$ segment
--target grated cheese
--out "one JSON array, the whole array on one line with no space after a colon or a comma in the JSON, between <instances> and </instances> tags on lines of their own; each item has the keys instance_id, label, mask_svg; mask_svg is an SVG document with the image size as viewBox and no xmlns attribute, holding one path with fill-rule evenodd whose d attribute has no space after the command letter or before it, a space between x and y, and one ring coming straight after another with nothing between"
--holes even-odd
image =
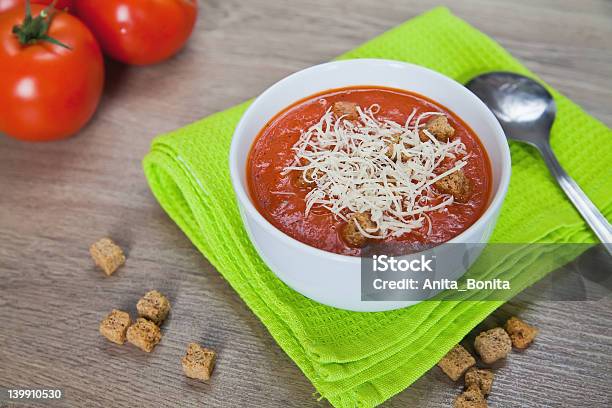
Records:
<instances>
[{"instance_id":1,"label":"grated cheese","mask_svg":"<svg viewBox=\"0 0 612 408\"><path fill-rule=\"evenodd\" d=\"M427 225L427 234L431 233L432 228L429 213L442 210L453 203L452 195L438 193L431 187L435 182L465 166L468 158L465 146L458 137L445 143L438 140L424 128L427 117L444 114L440 112L418 112L414 109L403 125L389 120L379 120L376 116L381 107L376 104L364 109L357 107L359 121L351 121L335 117L330 107L317 123L301 133L299 140L292 147L295 154L293 163L283 169L283 175L298 171L305 181L314 183L314 187L306 196L306 216L315 207L326 208L337 217L346 221L349 214L357 212L368 213L376 228L365 230L356 222L359 232L368 238L383 239L391 236L397 237ZM452 167L440 174L435 173L446 158L455 160ZM421 142L419 135L420 129L430 140Z\"/></svg>"}]
</instances>

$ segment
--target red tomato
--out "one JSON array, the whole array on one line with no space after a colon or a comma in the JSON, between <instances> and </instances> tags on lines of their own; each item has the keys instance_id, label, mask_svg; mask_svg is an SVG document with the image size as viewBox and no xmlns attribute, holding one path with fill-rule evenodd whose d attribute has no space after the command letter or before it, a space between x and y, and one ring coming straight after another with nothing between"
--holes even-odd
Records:
<instances>
[{"instance_id":1,"label":"red tomato","mask_svg":"<svg viewBox=\"0 0 612 408\"><path fill-rule=\"evenodd\" d=\"M30 40L27 45L22 45L19 38L12 31L14 26L23 24L25 13L23 6L0 15L0 64L2 71L0 78L0 131L19 139L33 141L43 141L59 139L72 135L87 123L95 111L101 96L104 79L104 69L102 53L93 35L84 24L75 17L65 12L57 12L52 18L47 35L71 48L70 49L42 40ZM33 16L38 16L45 7L38 5L32 5Z\"/></svg>"},{"instance_id":2,"label":"red tomato","mask_svg":"<svg viewBox=\"0 0 612 408\"><path fill-rule=\"evenodd\" d=\"M0 0L0 13L2 13L24 3L24 0Z\"/></svg>"},{"instance_id":3,"label":"red tomato","mask_svg":"<svg viewBox=\"0 0 612 408\"><path fill-rule=\"evenodd\" d=\"M130 64L143 65L156 63L166 59L173 55L181 49L191 34L197 17L197 0L78 0L75 5L77 15L81 18L94 33L105 53L115 59Z\"/></svg>"},{"instance_id":4,"label":"red tomato","mask_svg":"<svg viewBox=\"0 0 612 408\"><path fill-rule=\"evenodd\" d=\"M59 10L64 10L68 8L72 7L73 0L57 0L56 5L55 3L55 8ZM33 4L38 4L49 5L53 3L53 0L31 0L32 5Z\"/></svg>"},{"instance_id":5,"label":"red tomato","mask_svg":"<svg viewBox=\"0 0 612 408\"><path fill-rule=\"evenodd\" d=\"M0 0L0 13L1 13L17 6L25 4L25 0ZM70 9L72 6L72 0L58 0L55 6L55 8L59 10L63 10L67 8ZM50 5L54 0L31 0L31 4L39 4Z\"/></svg>"}]
</instances>

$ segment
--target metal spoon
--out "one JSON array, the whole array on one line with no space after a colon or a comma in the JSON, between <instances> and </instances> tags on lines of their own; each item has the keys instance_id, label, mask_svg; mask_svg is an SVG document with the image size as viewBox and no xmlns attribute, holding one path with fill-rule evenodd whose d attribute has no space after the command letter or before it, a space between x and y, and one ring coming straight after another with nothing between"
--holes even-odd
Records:
<instances>
[{"instance_id":1,"label":"metal spoon","mask_svg":"<svg viewBox=\"0 0 612 408\"><path fill-rule=\"evenodd\" d=\"M556 106L552 96L544 87L537 82L529 78L518 74L506 72L492 72L475 77L465 86L479 97L495 115L503 128L507 138L529 144L535 147L541 154L550 171L573 204L590 226L612 257L612 228L610 224L570 176L566 173L557 160L550 146L550 130L554 121L556 112Z\"/></svg>"}]
</instances>

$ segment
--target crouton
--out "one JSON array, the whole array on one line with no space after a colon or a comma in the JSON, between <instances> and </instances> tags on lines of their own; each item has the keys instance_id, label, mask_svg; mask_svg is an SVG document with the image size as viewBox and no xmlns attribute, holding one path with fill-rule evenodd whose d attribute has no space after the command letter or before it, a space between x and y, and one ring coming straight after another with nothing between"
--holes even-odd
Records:
<instances>
[{"instance_id":1,"label":"crouton","mask_svg":"<svg viewBox=\"0 0 612 408\"><path fill-rule=\"evenodd\" d=\"M394 134L387 140L385 140L385 147L386 151L385 154L388 158L393 159L394 155L394 150L395 145L399 143L401 139L400 135L398 134Z\"/></svg>"},{"instance_id":2,"label":"crouton","mask_svg":"<svg viewBox=\"0 0 612 408\"><path fill-rule=\"evenodd\" d=\"M153 290L148 292L138 301L136 306L139 316L147 319L160 326L167 316L170 310L170 302L165 296L156 290Z\"/></svg>"},{"instance_id":3,"label":"crouton","mask_svg":"<svg viewBox=\"0 0 612 408\"><path fill-rule=\"evenodd\" d=\"M434 187L442 193L447 194L451 194L458 203L466 203L471 195L472 187L470 179L466 176L462 170L458 170L433 183Z\"/></svg>"},{"instance_id":4,"label":"crouton","mask_svg":"<svg viewBox=\"0 0 612 408\"><path fill-rule=\"evenodd\" d=\"M481 369L474 367L472 367L467 370L464 377L466 389L473 387L478 388L484 396L490 394L494 377L493 371L486 369Z\"/></svg>"},{"instance_id":5,"label":"crouton","mask_svg":"<svg viewBox=\"0 0 612 408\"><path fill-rule=\"evenodd\" d=\"M357 109L357 104L355 103L343 101L339 101L334 103L332 109L334 115L338 118L342 117L343 119L350 120L359 120L359 115Z\"/></svg>"},{"instance_id":6,"label":"crouton","mask_svg":"<svg viewBox=\"0 0 612 408\"><path fill-rule=\"evenodd\" d=\"M474 348L481 358L486 364L491 364L506 357L511 350L512 346L510 338L504 329L500 327L497 327L481 333L476 338L474 344Z\"/></svg>"},{"instance_id":7,"label":"crouton","mask_svg":"<svg viewBox=\"0 0 612 408\"><path fill-rule=\"evenodd\" d=\"M161 339L161 333L159 328L155 323L143 318L138 318L135 323L130 326L127 330L127 341L146 352L151 352Z\"/></svg>"},{"instance_id":8,"label":"crouton","mask_svg":"<svg viewBox=\"0 0 612 408\"><path fill-rule=\"evenodd\" d=\"M341 235L345 242L351 246L359 248L363 247L367 242L368 238L361 233L356 224L357 222L362 229L367 231L376 228L376 224L371 219L369 215L365 213L353 213L348 216L348 221L341 230Z\"/></svg>"},{"instance_id":9,"label":"crouton","mask_svg":"<svg viewBox=\"0 0 612 408\"><path fill-rule=\"evenodd\" d=\"M182 365L184 372L187 377L202 380L204 381L210 379L216 360L216 353L195 343L189 343L186 354L181 360Z\"/></svg>"},{"instance_id":10,"label":"crouton","mask_svg":"<svg viewBox=\"0 0 612 408\"><path fill-rule=\"evenodd\" d=\"M315 173L315 168L310 168L302 172L298 172L295 179L295 186L302 188L313 188L316 184L313 177Z\"/></svg>"},{"instance_id":11,"label":"crouton","mask_svg":"<svg viewBox=\"0 0 612 408\"><path fill-rule=\"evenodd\" d=\"M109 276L115 272L120 266L124 264L126 259L121 248L117 245L109 238L103 238L90 246L90 253L96 265L98 266Z\"/></svg>"},{"instance_id":12,"label":"crouton","mask_svg":"<svg viewBox=\"0 0 612 408\"><path fill-rule=\"evenodd\" d=\"M505 331L509 334L513 347L520 349L524 349L528 347L533 341L538 333L538 329L526 323L520 319L516 317L512 317L505 323Z\"/></svg>"},{"instance_id":13,"label":"crouton","mask_svg":"<svg viewBox=\"0 0 612 408\"><path fill-rule=\"evenodd\" d=\"M395 151L396 149L396 145L400 144L401 138L401 134L394 134L387 140L385 140L386 151L385 155L390 159L393 160L397 155ZM410 160L411 156L403 152L399 155L401 161L404 162ZM403 143L402 146L406 146Z\"/></svg>"},{"instance_id":14,"label":"crouton","mask_svg":"<svg viewBox=\"0 0 612 408\"><path fill-rule=\"evenodd\" d=\"M453 405L454 408L487 408L487 403L483 395L477 387L470 387L456 398Z\"/></svg>"},{"instance_id":15,"label":"crouton","mask_svg":"<svg viewBox=\"0 0 612 408\"><path fill-rule=\"evenodd\" d=\"M462 345L458 344L453 348L438 362L438 366L452 381L457 381L468 369L476 364L476 362L474 358Z\"/></svg>"},{"instance_id":16,"label":"crouton","mask_svg":"<svg viewBox=\"0 0 612 408\"><path fill-rule=\"evenodd\" d=\"M442 115L436 115L428 121L424 128L426 130L434 137L440 141L446 142L455 134L455 129L450 125L446 116ZM423 142L429 141L430 139L422 129L419 133L420 139Z\"/></svg>"},{"instance_id":17,"label":"crouton","mask_svg":"<svg viewBox=\"0 0 612 408\"><path fill-rule=\"evenodd\" d=\"M101 322L99 328L99 332L110 341L119 344L125 344L127 330L131 323L130 317L128 313L114 308Z\"/></svg>"}]
</instances>

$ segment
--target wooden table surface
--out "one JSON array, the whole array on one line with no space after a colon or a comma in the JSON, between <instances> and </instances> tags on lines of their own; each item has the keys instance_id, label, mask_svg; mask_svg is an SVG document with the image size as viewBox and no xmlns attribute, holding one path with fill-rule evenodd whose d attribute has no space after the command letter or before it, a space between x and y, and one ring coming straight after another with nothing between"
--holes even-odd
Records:
<instances>
[{"instance_id":1,"label":"wooden table surface","mask_svg":"<svg viewBox=\"0 0 612 408\"><path fill-rule=\"evenodd\" d=\"M24 144L0 135L0 387L61 387L67 396L61 405L113 407L160 406L235 406L298 407L328 404L314 400L312 386L233 291L159 207L149 191L140 164L154 135L173 129L252 97L279 79L301 68L323 62L436 5L436 1L204 0L195 33L186 49L171 61L153 67L135 68L109 63L106 92L95 119L75 139L49 144ZM612 125L612 3L608 0L478 0L448 2L455 13L500 42L525 64L608 125ZM519 313L542 330L536 345L523 354L515 353L498 374L490 406L601 407L612 406L612 299L593 302L510 302L490 318L497 321L511 313ZM115 306L133 312L137 298L150 288L157 288L172 298L173 312L163 328L164 339L152 354L145 354L132 347L110 344L97 333L98 323ZM388 407L448 407L458 390L435 368L409 388L384 404ZM187 343L195 339L219 351L218 365L210 383L200 383L184 378L179 361ZM126 266L109 279L93 267L87 250L90 243L108 234L126 248L129 258Z\"/></svg>"}]
</instances>

